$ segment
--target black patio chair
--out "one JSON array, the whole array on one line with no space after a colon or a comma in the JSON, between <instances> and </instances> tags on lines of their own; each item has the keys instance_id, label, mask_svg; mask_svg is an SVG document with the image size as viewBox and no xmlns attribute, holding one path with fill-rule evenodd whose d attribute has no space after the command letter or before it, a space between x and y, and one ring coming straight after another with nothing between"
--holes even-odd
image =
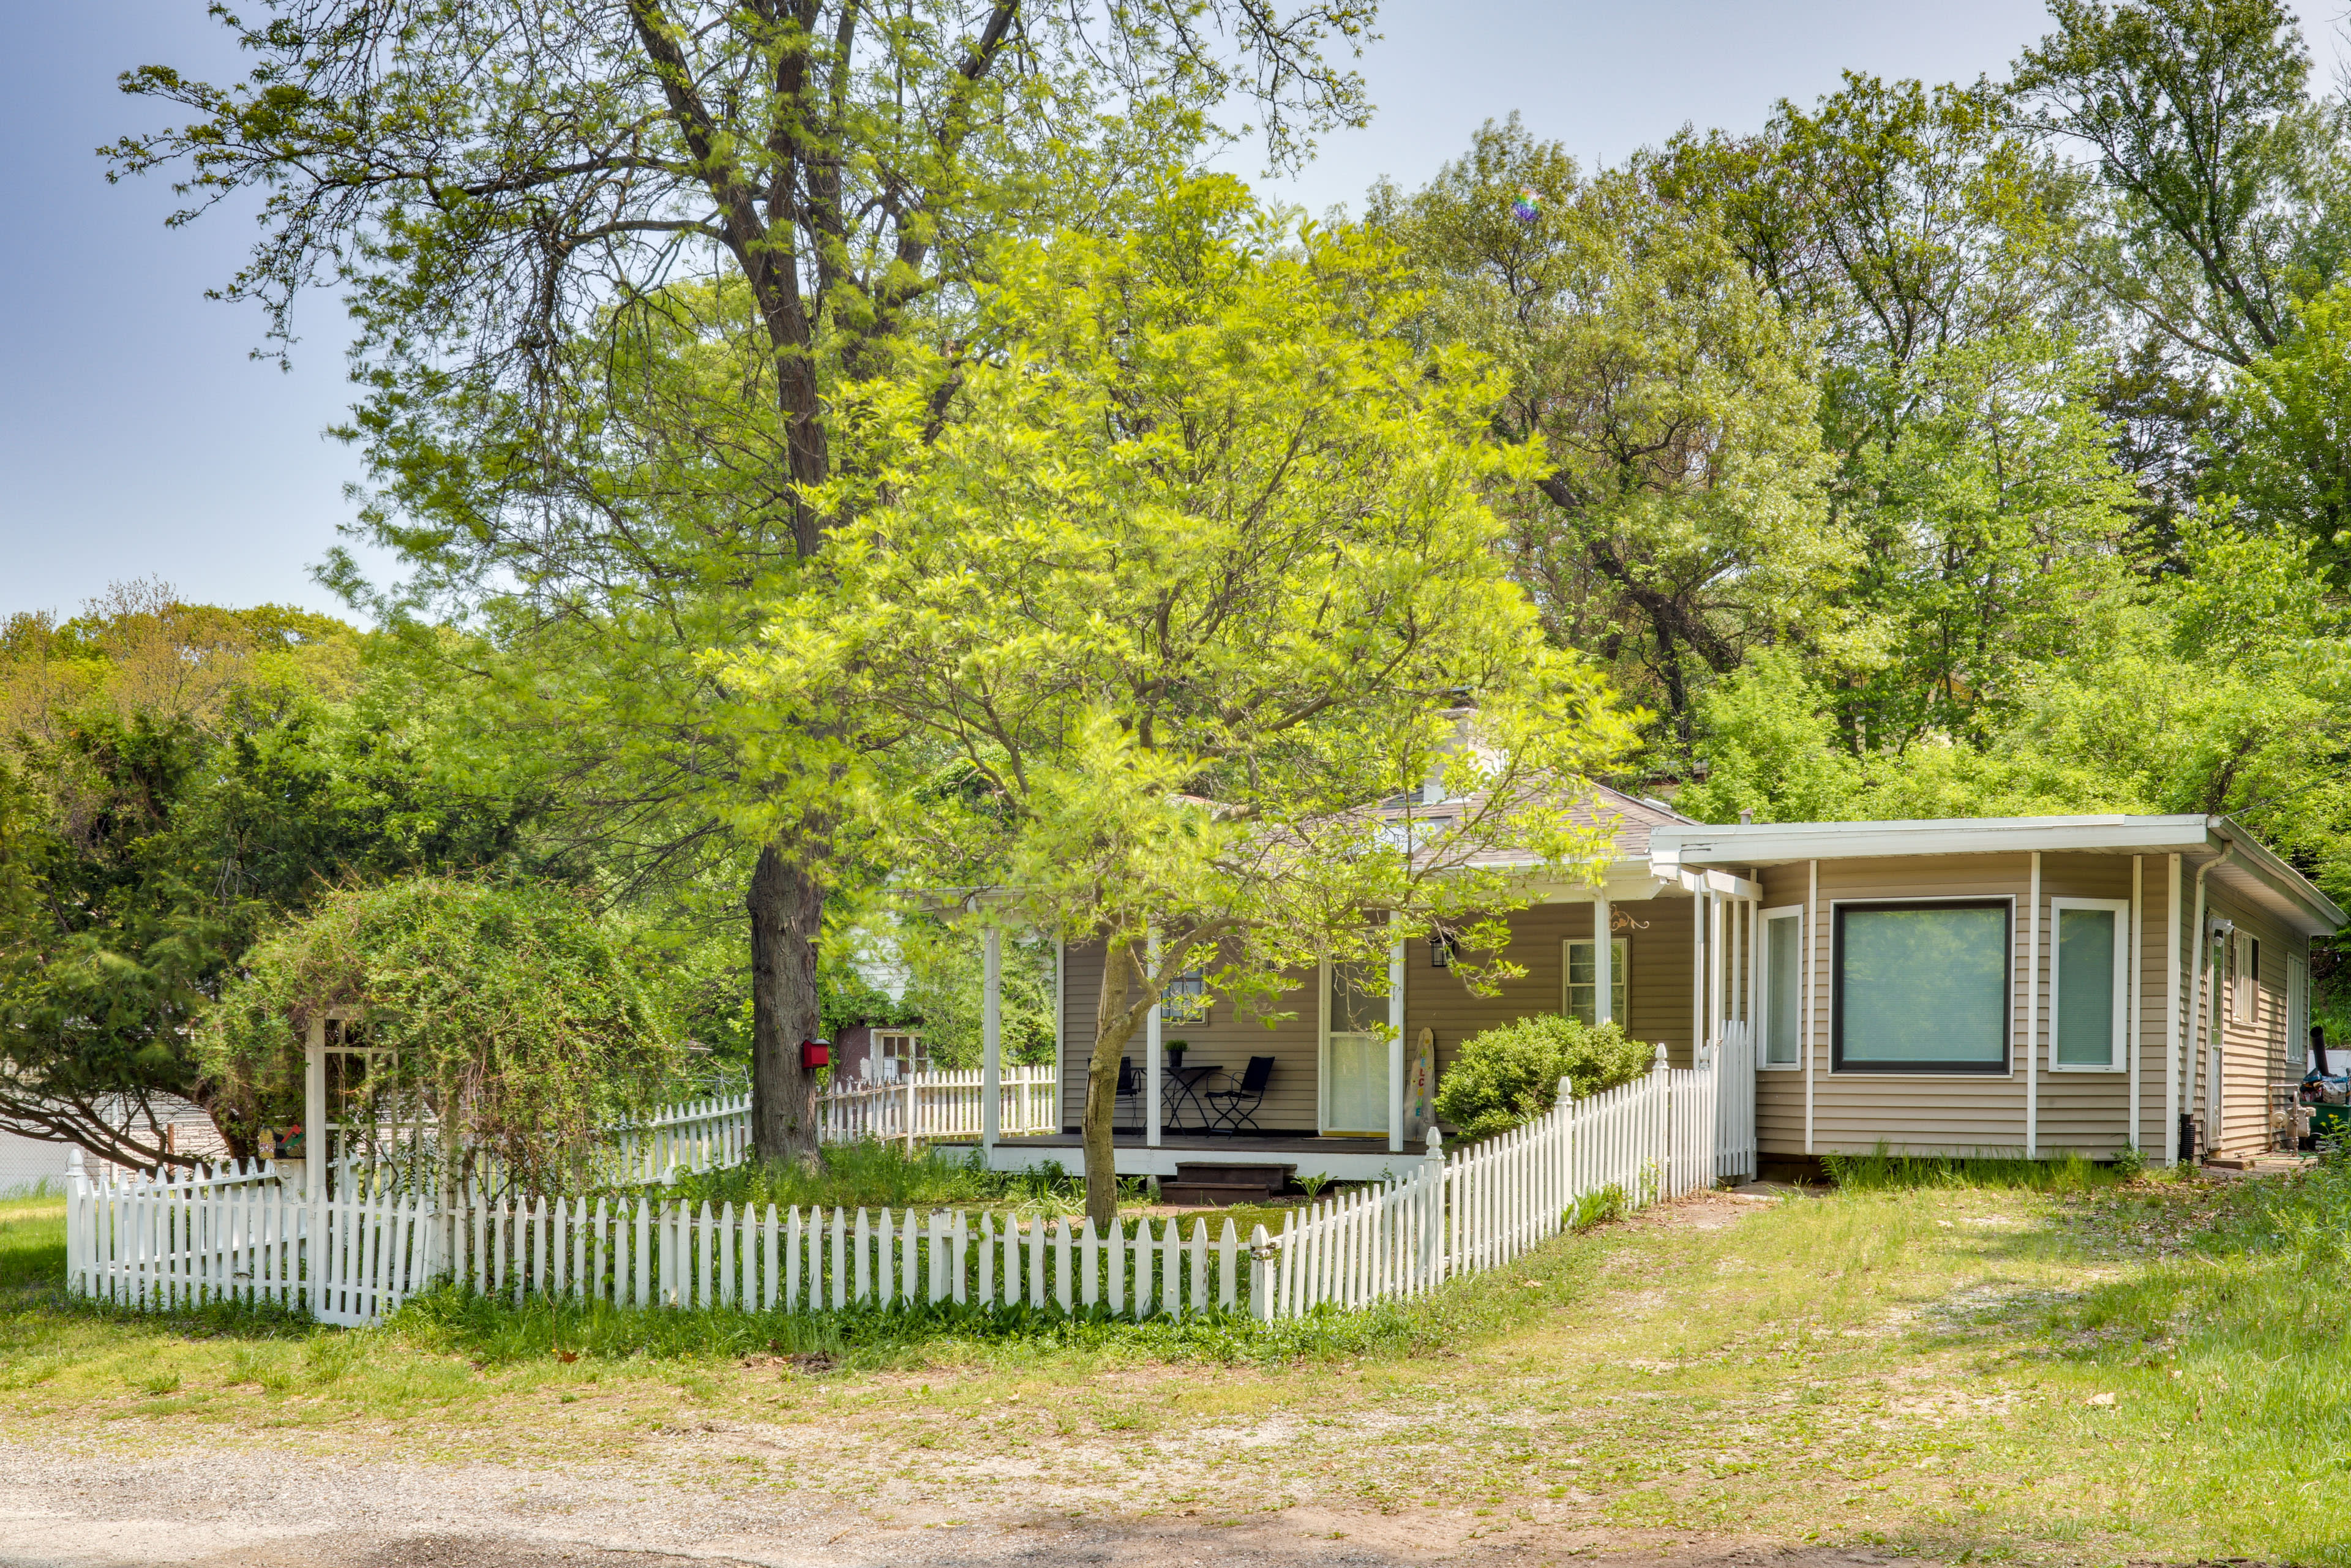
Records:
<instances>
[{"instance_id":1,"label":"black patio chair","mask_svg":"<svg viewBox=\"0 0 2351 1568\"><path fill-rule=\"evenodd\" d=\"M1244 1131L1259 1133L1252 1114L1260 1106L1277 1059L1255 1055L1249 1059L1243 1074L1237 1080L1224 1074L1228 1087L1209 1090L1204 1096L1211 1109L1210 1130L1220 1127L1236 1137Z\"/></svg>"},{"instance_id":2,"label":"black patio chair","mask_svg":"<svg viewBox=\"0 0 2351 1568\"><path fill-rule=\"evenodd\" d=\"M1141 1103L1144 1089L1141 1075L1134 1067L1132 1058L1123 1057L1120 1063L1115 1096L1113 1122L1117 1123L1117 1106L1133 1107L1134 1124L1130 1130L1141 1130Z\"/></svg>"}]
</instances>

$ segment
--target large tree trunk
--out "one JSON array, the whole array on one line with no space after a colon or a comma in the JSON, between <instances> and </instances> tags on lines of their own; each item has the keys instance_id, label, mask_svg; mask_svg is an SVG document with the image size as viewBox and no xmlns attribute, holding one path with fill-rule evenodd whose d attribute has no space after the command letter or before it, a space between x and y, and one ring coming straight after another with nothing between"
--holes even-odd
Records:
<instances>
[{"instance_id":1,"label":"large tree trunk","mask_svg":"<svg viewBox=\"0 0 2351 1568\"><path fill-rule=\"evenodd\" d=\"M1117 1218L1118 1192L1114 1149L1117 1082L1121 1057L1132 1039L1142 1010L1128 1004L1129 976L1138 975L1130 942L1117 942L1106 946L1096 1018L1096 1033L1088 1068L1087 1089L1082 1119L1082 1148L1086 1211L1099 1234L1105 1233Z\"/></svg>"},{"instance_id":2,"label":"large tree trunk","mask_svg":"<svg viewBox=\"0 0 2351 1568\"><path fill-rule=\"evenodd\" d=\"M772 841L761 849L746 900L750 918L753 990L752 1150L756 1160L813 1163L818 1154L817 1076L802 1065L799 1045L821 1031L816 966L823 902L823 888L806 869L790 862Z\"/></svg>"}]
</instances>

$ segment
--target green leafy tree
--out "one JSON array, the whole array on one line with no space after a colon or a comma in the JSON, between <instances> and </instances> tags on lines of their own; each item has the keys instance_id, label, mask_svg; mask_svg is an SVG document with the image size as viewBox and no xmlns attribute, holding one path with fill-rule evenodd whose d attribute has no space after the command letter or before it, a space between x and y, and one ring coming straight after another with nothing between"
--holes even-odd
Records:
<instances>
[{"instance_id":1,"label":"green leafy tree","mask_svg":"<svg viewBox=\"0 0 2351 1568\"><path fill-rule=\"evenodd\" d=\"M1560 146L1535 141L1515 121L1482 128L1470 151L1421 192L1375 191L1371 218L1425 268L1434 294L1424 329L1438 341L1472 346L1500 367L1506 381L1491 414L1496 430L1530 455L1524 481L1504 495L1509 559L1556 641L1603 659L1630 694L1662 708L1672 748L1690 740L1694 694L1708 677L1736 668L1745 648L1812 619L1854 564L1849 544L1828 524L1813 350L1755 284L1712 221L1660 201L1623 172L1583 178ZM1531 194L1531 219L1513 210Z\"/></svg>"},{"instance_id":2,"label":"green leafy tree","mask_svg":"<svg viewBox=\"0 0 2351 1568\"><path fill-rule=\"evenodd\" d=\"M2206 496L2231 499L2235 516L2263 529L2285 529L2309 540L2314 561L2340 587L2351 576L2351 432L2345 431L2342 412L2351 397L2351 288L2338 284L2301 308L2294 335L2273 351L2254 359L2229 385L2208 438L2209 465L2201 479Z\"/></svg>"},{"instance_id":3,"label":"green leafy tree","mask_svg":"<svg viewBox=\"0 0 2351 1568\"><path fill-rule=\"evenodd\" d=\"M2111 202L2108 213L2078 262L2109 298L2195 356L2242 367L2290 338L2298 304L2339 275L2351 235L2342 202L2335 127L2308 92L2310 58L2293 12L2278 0L2051 0L2057 29L2019 59L2009 84L2023 127L2083 152Z\"/></svg>"},{"instance_id":4,"label":"green leafy tree","mask_svg":"<svg viewBox=\"0 0 2351 1568\"><path fill-rule=\"evenodd\" d=\"M1372 18L1369 0L1207 0L1058 10L1014 0L931 0L880 10L849 0L678 5L666 1L298 0L250 22L217 12L256 64L245 80L219 87L156 65L128 74L123 86L193 118L109 148L116 175L171 168L196 212L246 192L261 196L263 239L225 292L262 305L280 337L303 290L331 279L360 327L353 359L363 398L351 426L381 492L358 531L403 558L413 574L380 609L433 605L477 613L505 656L496 702L560 741L648 872L706 871L721 831L756 843L747 889L753 1018L754 1145L764 1157L813 1155L815 1083L793 1047L819 1027L818 949L826 886L842 855L829 813L785 811L798 747L775 744L751 767L734 692L714 674L868 491L852 434L835 423L841 384L904 374L951 397L963 304L999 237L1116 214L1134 172L1189 156L1227 90L1256 108L1276 159L1294 154L1318 127L1362 119L1361 83L1323 58L1325 46L1353 47ZM371 593L346 556L329 576L356 599Z\"/></svg>"},{"instance_id":5,"label":"green leafy tree","mask_svg":"<svg viewBox=\"0 0 2351 1568\"><path fill-rule=\"evenodd\" d=\"M410 693L373 690L355 632L326 618L275 609L239 612L185 605L152 583L118 591L63 626L33 615L14 619L0 641L0 1124L142 1166L168 1159L156 1104L165 1095L191 1100L210 1111L233 1152L250 1154L253 1127L200 1069L189 1032L260 930L342 880L431 866L564 868L538 859L528 831L544 800L480 798L438 772Z\"/></svg>"},{"instance_id":6,"label":"green leafy tree","mask_svg":"<svg viewBox=\"0 0 2351 1568\"><path fill-rule=\"evenodd\" d=\"M335 891L254 945L197 1030L194 1051L235 1117L251 1124L302 1103L306 1043L312 1025L339 1015L365 1030L368 1042L391 1051L358 1089L389 1124L409 1124L420 1109L437 1131L445 1179L479 1178L486 1156L530 1192L577 1191L611 1129L650 1110L678 1072L676 1043L647 1004L629 967L576 894L543 886L489 887L424 876Z\"/></svg>"},{"instance_id":7,"label":"green leafy tree","mask_svg":"<svg viewBox=\"0 0 2351 1568\"><path fill-rule=\"evenodd\" d=\"M1105 948L1083 1112L1089 1213L1105 1222L1115 1206L1112 1132L1120 1054L1174 976L1194 967L1242 1007L1269 1007L1300 967L1384 955L1392 915L1415 930L1510 905L1515 879L1479 863L1508 850L1536 864L1588 846L1556 808L1583 767L1610 758L1629 735L1594 671L1543 643L1528 604L1497 568L1498 522L1479 497L1519 460L1483 434L1500 387L1461 352L1414 353L1402 331L1421 306L1391 248L1357 231L1280 233L1226 182L1171 188L1146 231L1114 242L1070 234L1019 252L986 303L1004 362L968 376L957 416L934 446L913 455L892 504L830 557L840 587L824 611L795 606L747 677L816 730L854 722L892 736L888 748L844 756L841 789L888 839L909 887L975 889L976 916ZM1447 755L1464 722L1475 745Z\"/></svg>"}]
</instances>

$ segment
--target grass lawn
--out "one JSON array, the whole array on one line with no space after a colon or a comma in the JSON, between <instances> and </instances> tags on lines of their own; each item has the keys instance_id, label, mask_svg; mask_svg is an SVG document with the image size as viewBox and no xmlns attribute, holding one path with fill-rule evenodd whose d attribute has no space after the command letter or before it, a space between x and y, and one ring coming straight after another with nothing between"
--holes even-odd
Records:
<instances>
[{"instance_id":1,"label":"grass lawn","mask_svg":"<svg viewBox=\"0 0 2351 1568\"><path fill-rule=\"evenodd\" d=\"M1450 1538L1557 1539L1563 1529L1660 1543L1708 1538L1885 1544L1936 1555L2104 1563L2224 1557L2351 1563L2351 1343L2342 1331L2351 1275L2351 1172L2220 1184L2091 1179L2079 1171L2037 1186L1908 1176L1780 1202L1719 1197L1586 1231L1406 1309L1266 1335L1235 1324L1133 1331L1032 1323L985 1333L949 1321L516 1312L453 1298L428 1302L385 1330L342 1333L234 1313L168 1323L109 1315L61 1301L62 1203L0 1203L0 1437L35 1443L68 1427L99 1452L152 1455L191 1445L247 1445L345 1457L664 1467L684 1485L865 1494L890 1508L909 1477L946 1512L1021 1505L1239 1520L1292 1508L1326 1519L1450 1520Z\"/></svg>"}]
</instances>

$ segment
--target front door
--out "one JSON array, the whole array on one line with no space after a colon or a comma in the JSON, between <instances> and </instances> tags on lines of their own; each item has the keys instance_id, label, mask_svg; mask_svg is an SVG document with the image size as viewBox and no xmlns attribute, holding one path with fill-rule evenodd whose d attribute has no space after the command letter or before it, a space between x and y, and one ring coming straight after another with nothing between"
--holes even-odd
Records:
<instances>
[{"instance_id":1,"label":"front door","mask_svg":"<svg viewBox=\"0 0 2351 1568\"><path fill-rule=\"evenodd\" d=\"M1321 1130L1326 1134L1386 1137L1389 1122L1387 999L1371 990L1373 969L1370 965L1332 963L1324 966L1323 1030L1321 1071Z\"/></svg>"}]
</instances>

